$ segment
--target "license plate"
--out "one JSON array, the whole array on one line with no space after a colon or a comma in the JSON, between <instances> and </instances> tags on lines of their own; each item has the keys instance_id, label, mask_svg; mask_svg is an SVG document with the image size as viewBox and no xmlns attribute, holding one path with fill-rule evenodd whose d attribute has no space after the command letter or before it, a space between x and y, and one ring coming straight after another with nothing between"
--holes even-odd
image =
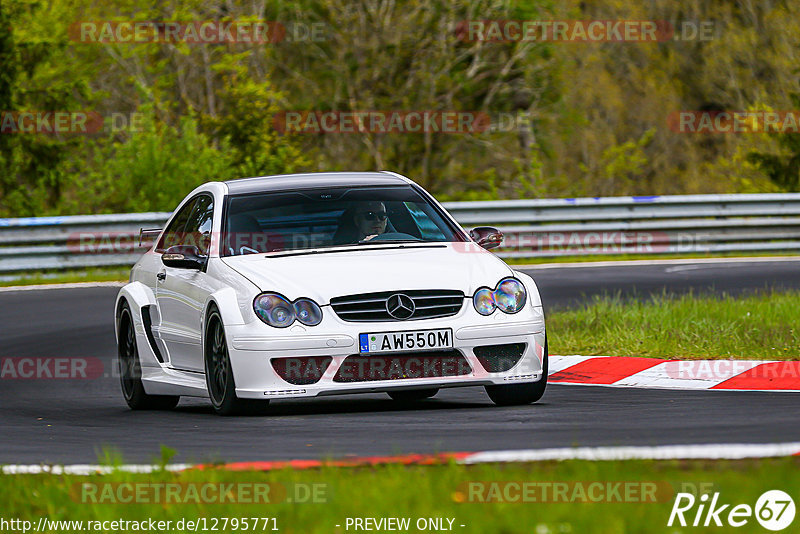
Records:
<instances>
[{"instance_id":1,"label":"license plate","mask_svg":"<svg viewBox=\"0 0 800 534\"><path fill-rule=\"evenodd\" d=\"M429 350L433 349L452 348L453 342L452 329L443 329L418 331L371 333L360 334L360 353L374 353Z\"/></svg>"}]
</instances>

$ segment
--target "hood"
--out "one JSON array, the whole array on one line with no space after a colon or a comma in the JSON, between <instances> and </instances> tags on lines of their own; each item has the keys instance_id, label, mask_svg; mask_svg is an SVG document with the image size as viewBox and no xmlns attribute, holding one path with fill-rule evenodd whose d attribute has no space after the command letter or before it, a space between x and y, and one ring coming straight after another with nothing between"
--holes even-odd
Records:
<instances>
[{"instance_id":1,"label":"hood","mask_svg":"<svg viewBox=\"0 0 800 534\"><path fill-rule=\"evenodd\" d=\"M316 253L305 253L289 255L271 254L255 254L220 258L223 262L257 285L263 291L275 291L292 300L301 297L311 298L321 305L328 304L332 297L363 293L425 289L448 289L461 290L466 295L472 295L477 288L484 286L494 287L499 280L512 274L511 269L495 255L478 247L462 243L441 243L400 248L396 245L375 245L341 249L321 249Z\"/></svg>"}]
</instances>

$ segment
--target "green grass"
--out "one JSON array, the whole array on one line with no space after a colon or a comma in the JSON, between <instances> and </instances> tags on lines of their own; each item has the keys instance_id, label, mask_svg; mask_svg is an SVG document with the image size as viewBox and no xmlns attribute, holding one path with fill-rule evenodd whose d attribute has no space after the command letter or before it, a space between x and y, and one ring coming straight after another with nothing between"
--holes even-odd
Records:
<instances>
[{"instance_id":1,"label":"green grass","mask_svg":"<svg viewBox=\"0 0 800 534\"><path fill-rule=\"evenodd\" d=\"M127 281L129 276L130 270L129 266L120 268L105 268L59 271L27 273L23 274L9 275L10 279L0 279L0 287L5 287L46 284L55 284L85 282L92 282Z\"/></svg>"},{"instance_id":2,"label":"green grass","mask_svg":"<svg viewBox=\"0 0 800 534\"><path fill-rule=\"evenodd\" d=\"M31 520L35 524L41 515L53 520L170 520L212 518L274 517L281 532L354 532L345 528L347 517L410 517L412 522L424 517L453 518L454 532L475 533L638 533L670 531L666 527L676 492L702 488L698 493L720 492L720 502L755 505L758 496L769 489L780 489L796 497L800 495L799 458L742 461L575 461L465 466L456 465L403 467L395 465L365 468L331 468L261 472L191 471L175 474L163 471L147 475L118 473L102 476L13 475L0 477L0 500L3 504L2 517ZM105 484L122 482L159 483L240 483L237 489L250 484L270 484L270 496L302 494L316 483L317 502L295 502L243 503L117 503L84 501L87 487L101 495ZM552 502L475 502L476 495L487 496L486 490L471 494L468 483L497 481L565 483L581 482L584 489L592 482L619 482L656 484L655 502L584 502L572 499L572 485L566 501ZM739 532L763 532L753 517ZM409 532L419 532L413 525Z\"/></svg>"},{"instance_id":3,"label":"green grass","mask_svg":"<svg viewBox=\"0 0 800 534\"><path fill-rule=\"evenodd\" d=\"M800 308L800 292L779 293L775 292L741 297L700 297L691 295L669 296L664 295L645 300L622 299L618 297L597 297L581 308L558 311L548 314L547 323L550 353L563 355L570 354L660 357L687 359L745 359L800 360L800 328L797 321Z\"/></svg>"}]
</instances>

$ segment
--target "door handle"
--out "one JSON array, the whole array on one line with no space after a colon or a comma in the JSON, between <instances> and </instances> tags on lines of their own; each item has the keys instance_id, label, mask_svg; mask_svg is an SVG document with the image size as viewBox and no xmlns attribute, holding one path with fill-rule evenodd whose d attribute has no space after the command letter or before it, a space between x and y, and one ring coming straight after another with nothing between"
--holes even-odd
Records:
<instances>
[{"instance_id":1,"label":"door handle","mask_svg":"<svg viewBox=\"0 0 800 534\"><path fill-rule=\"evenodd\" d=\"M157 279L160 281L164 281L166 278L166 272L162 272L164 271L157 273Z\"/></svg>"}]
</instances>

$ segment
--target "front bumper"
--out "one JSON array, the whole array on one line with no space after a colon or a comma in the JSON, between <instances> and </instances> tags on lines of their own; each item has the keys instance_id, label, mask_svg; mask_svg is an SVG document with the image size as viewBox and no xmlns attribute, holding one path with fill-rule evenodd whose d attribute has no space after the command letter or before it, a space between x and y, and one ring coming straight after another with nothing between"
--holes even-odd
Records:
<instances>
[{"instance_id":1,"label":"front bumper","mask_svg":"<svg viewBox=\"0 0 800 534\"><path fill-rule=\"evenodd\" d=\"M323 307L323 322L315 327L294 326L284 329L276 329L257 321L250 324L226 327L230 356L238 397L256 399L298 398L353 393L365 393L418 388L439 388L482 385L498 385L540 381L542 377L545 337L545 324L541 307L527 306L517 314L507 315L498 310L489 317L480 316L470 305L465 305L459 313L452 317L411 321L362 323L342 321L329 307ZM404 378L394 374L390 378L341 381L337 374L346 358L359 355L358 334L377 332L400 332L451 328L453 332L453 348L468 364L455 375ZM308 357L330 357L330 363L316 383L296 385L282 378L273 367L273 360L287 358L301 359ZM524 344L524 350L516 363L505 372L489 372L473 350L478 347L507 344ZM380 353L379 358L394 360L403 366L415 353ZM379 356L364 354L367 359Z\"/></svg>"}]
</instances>

